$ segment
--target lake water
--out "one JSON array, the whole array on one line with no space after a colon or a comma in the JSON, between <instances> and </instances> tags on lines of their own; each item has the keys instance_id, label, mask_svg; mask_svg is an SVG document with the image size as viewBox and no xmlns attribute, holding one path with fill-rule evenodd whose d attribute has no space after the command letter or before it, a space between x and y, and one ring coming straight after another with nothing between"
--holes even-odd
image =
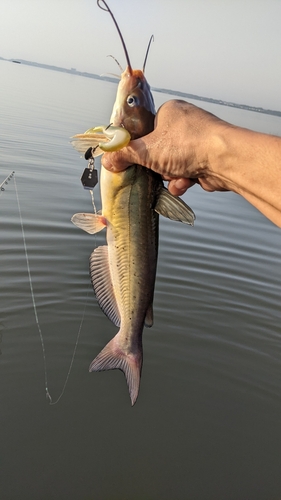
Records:
<instances>
[{"instance_id":1,"label":"lake water","mask_svg":"<svg viewBox=\"0 0 281 500\"><path fill-rule=\"evenodd\" d=\"M11 171L17 172L0 196L0 316L1 354L0 359L1 437L0 498L4 500L242 500L276 500L281 498L281 350L280 303L281 281L280 251L281 231L239 196L232 193L205 193L198 185L187 192L183 197L198 216L193 228L161 218L159 258L154 305L155 322L153 328L144 332L144 362L140 395L132 409L123 373L115 371L88 374L89 363L117 331L99 309L89 282L88 258L93 249L104 242L104 232L92 237L73 226L70 220L74 212L92 212L90 195L80 185L80 177L87 164L70 145L70 137L95 125L108 123L117 87L111 83L0 61L0 184ZM235 124L281 136L281 118L200 102L202 107ZM56 405L50 405L45 396L44 358L33 306L16 192L17 187L39 324L44 338L49 391L54 401L59 397L68 371L81 322L84 317L74 363L64 395ZM172 97L155 93L156 107ZM100 209L99 191L95 188L95 202Z\"/></svg>"}]
</instances>

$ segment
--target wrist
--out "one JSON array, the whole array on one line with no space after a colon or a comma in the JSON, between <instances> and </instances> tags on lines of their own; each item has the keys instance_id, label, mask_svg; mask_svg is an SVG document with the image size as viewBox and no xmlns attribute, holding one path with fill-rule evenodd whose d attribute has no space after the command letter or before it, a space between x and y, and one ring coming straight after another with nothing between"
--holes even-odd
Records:
<instances>
[{"instance_id":1,"label":"wrist","mask_svg":"<svg viewBox=\"0 0 281 500\"><path fill-rule=\"evenodd\" d=\"M209 143L208 166L210 175L215 179L218 184L218 188L233 191L239 194L244 194L240 191L245 188L245 176L248 177L253 157L257 152L252 149L258 146L258 133L232 125L226 122L219 122L211 135Z\"/></svg>"}]
</instances>

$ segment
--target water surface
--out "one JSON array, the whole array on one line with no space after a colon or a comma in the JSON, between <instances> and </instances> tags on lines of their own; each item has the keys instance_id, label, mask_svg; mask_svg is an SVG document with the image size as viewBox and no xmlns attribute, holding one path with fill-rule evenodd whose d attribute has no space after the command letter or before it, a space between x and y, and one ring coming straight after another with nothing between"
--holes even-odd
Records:
<instances>
[{"instance_id":1,"label":"water surface","mask_svg":"<svg viewBox=\"0 0 281 500\"><path fill-rule=\"evenodd\" d=\"M155 324L144 335L144 363L140 395L135 407L131 408L124 376L118 371L88 374L88 365L117 331L97 306L89 281L88 258L93 248L104 243L104 234L89 236L71 224L70 219L75 212L92 211L90 196L80 185L80 176L87 163L70 146L70 137L93 126L108 122L116 90L115 84L0 61L1 82L0 165L0 183L13 169L17 173L0 196L0 313L1 353L0 359L1 445L0 491L3 499L144 500L223 500L276 499L281 497L281 421L280 231L238 195L231 193L207 193L196 186L183 196L198 216L194 229L161 218L159 257L154 306ZM207 103L199 103L202 107L235 124L281 136L281 118ZM58 397L65 381L82 318L84 322L71 374L64 396L56 406L50 406L45 398L44 368L41 343L34 314L16 194L17 188L39 321L44 338L49 390L54 400ZM157 107L172 96L154 93ZM95 190L96 205L100 208L99 193Z\"/></svg>"}]
</instances>

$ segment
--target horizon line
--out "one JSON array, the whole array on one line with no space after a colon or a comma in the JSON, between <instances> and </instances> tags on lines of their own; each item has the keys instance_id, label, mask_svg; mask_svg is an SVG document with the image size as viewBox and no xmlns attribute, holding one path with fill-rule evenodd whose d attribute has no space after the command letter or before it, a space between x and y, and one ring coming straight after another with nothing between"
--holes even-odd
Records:
<instances>
[{"instance_id":1,"label":"horizon line","mask_svg":"<svg viewBox=\"0 0 281 500\"><path fill-rule=\"evenodd\" d=\"M155 87L151 87L151 90L156 92L188 98L193 100L197 100L225 106L232 107L249 111L272 115L281 117L281 111L276 110L266 109L261 107L235 103L209 97L199 96L197 95L171 89L161 88ZM103 76L92 73L80 71L75 68L70 69L52 65L30 61L22 59L15 59L17 58L7 59L0 56L0 60L4 60L10 62L35 66L50 70L64 72L78 76L97 79L107 81L118 84L119 80L115 78L105 75Z\"/></svg>"}]
</instances>

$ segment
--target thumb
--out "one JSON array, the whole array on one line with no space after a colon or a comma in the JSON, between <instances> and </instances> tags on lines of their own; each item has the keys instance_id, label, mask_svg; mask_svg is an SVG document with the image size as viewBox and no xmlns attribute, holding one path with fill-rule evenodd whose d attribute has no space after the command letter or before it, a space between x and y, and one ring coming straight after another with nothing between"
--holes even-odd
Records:
<instances>
[{"instance_id":1,"label":"thumb","mask_svg":"<svg viewBox=\"0 0 281 500\"><path fill-rule=\"evenodd\" d=\"M139 164L145 166L146 160L146 147L144 138L142 138L131 141L128 146L116 152L104 153L102 157L102 165L108 170L115 172L123 171L128 167L133 164Z\"/></svg>"}]
</instances>

